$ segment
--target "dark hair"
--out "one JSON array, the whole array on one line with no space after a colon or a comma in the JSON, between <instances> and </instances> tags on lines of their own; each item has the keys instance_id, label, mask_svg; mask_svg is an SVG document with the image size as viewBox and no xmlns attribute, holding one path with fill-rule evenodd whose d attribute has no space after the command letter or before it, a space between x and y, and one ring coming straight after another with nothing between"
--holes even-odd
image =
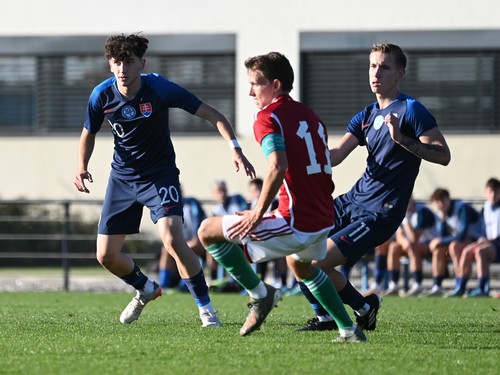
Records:
<instances>
[{"instance_id":1,"label":"dark hair","mask_svg":"<svg viewBox=\"0 0 500 375\"><path fill-rule=\"evenodd\" d=\"M370 53L375 52L381 52L385 54L389 54L394 56L394 59L397 66L401 68L406 69L407 63L407 57L399 46L393 44L385 43L376 43L371 46Z\"/></svg>"},{"instance_id":2,"label":"dark hair","mask_svg":"<svg viewBox=\"0 0 500 375\"><path fill-rule=\"evenodd\" d=\"M450 198L450 194L449 191L443 188L437 188L432 194L430 198L432 202L439 201L441 201L447 198Z\"/></svg>"},{"instance_id":3,"label":"dark hair","mask_svg":"<svg viewBox=\"0 0 500 375\"><path fill-rule=\"evenodd\" d=\"M487 181L486 186L487 187L495 191L499 189L500 189L500 182L498 179L494 178L491 178Z\"/></svg>"},{"instance_id":4,"label":"dark hair","mask_svg":"<svg viewBox=\"0 0 500 375\"><path fill-rule=\"evenodd\" d=\"M123 61L128 58L134 55L142 59L148 48L148 39L138 34L133 34L126 36L123 34L110 36L108 37L105 44L105 55L108 60L112 58L119 61Z\"/></svg>"},{"instance_id":5,"label":"dark hair","mask_svg":"<svg viewBox=\"0 0 500 375\"><path fill-rule=\"evenodd\" d=\"M215 180L212 186L215 187L220 190L227 191L227 186L225 181L223 180Z\"/></svg>"},{"instance_id":6,"label":"dark hair","mask_svg":"<svg viewBox=\"0 0 500 375\"><path fill-rule=\"evenodd\" d=\"M263 184L263 180L261 178L257 177L253 179L249 182L249 185L254 185L260 190L262 190Z\"/></svg>"},{"instance_id":7,"label":"dark hair","mask_svg":"<svg viewBox=\"0 0 500 375\"><path fill-rule=\"evenodd\" d=\"M265 78L272 82L276 79L280 81L284 92L289 92L293 89L294 75L293 69L288 59L280 53L276 52L271 52L264 55L260 55L248 58L245 62L245 66L248 70L261 71Z\"/></svg>"}]
</instances>

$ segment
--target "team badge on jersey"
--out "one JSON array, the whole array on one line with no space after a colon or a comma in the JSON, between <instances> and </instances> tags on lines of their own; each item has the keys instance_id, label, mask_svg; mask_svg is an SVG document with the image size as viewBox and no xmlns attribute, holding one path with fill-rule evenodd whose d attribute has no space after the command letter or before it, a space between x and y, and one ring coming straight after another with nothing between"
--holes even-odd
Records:
<instances>
[{"instance_id":1,"label":"team badge on jersey","mask_svg":"<svg viewBox=\"0 0 500 375\"><path fill-rule=\"evenodd\" d=\"M133 107L129 106L125 106L122 110L121 112L123 117L127 119L131 119L135 117L136 115L136 111Z\"/></svg>"},{"instance_id":2,"label":"team badge on jersey","mask_svg":"<svg viewBox=\"0 0 500 375\"><path fill-rule=\"evenodd\" d=\"M379 115L375 118L374 123L374 128L377 130L379 130L385 122L384 117L385 116Z\"/></svg>"},{"instance_id":3,"label":"team badge on jersey","mask_svg":"<svg viewBox=\"0 0 500 375\"><path fill-rule=\"evenodd\" d=\"M141 103L140 106L140 110L142 115L146 117L149 117L152 113L152 107L151 103Z\"/></svg>"}]
</instances>

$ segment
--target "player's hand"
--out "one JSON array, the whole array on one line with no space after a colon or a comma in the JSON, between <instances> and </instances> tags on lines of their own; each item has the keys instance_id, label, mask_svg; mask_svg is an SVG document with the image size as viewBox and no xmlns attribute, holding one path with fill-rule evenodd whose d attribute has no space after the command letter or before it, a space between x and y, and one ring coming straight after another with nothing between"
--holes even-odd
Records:
<instances>
[{"instance_id":1,"label":"player's hand","mask_svg":"<svg viewBox=\"0 0 500 375\"><path fill-rule=\"evenodd\" d=\"M251 210L245 210L247 211L238 212L234 213L237 215L242 216L241 220L228 228L228 235L230 239L238 237L242 240L260 223L261 219L256 213L255 211Z\"/></svg>"},{"instance_id":2,"label":"player's hand","mask_svg":"<svg viewBox=\"0 0 500 375\"><path fill-rule=\"evenodd\" d=\"M91 174L87 171L84 171L79 173L75 176L74 183L78 191L86 193L90 193L90 191L86 186L84 181L85 179L92 183L93 181Z\"/></svg>"},{"instance_id":3,"label":"player's hand","mask_svg":"<svg viewBox=\"0 0 500 375\"><path fill-rule=\"evenodd\" d=\"M391 137L394 141L399 142L401 138L401 133L399 124L399 120L396 113L390 113L385 116L384 121L387 125L388 126Z\"/></svg>"},{"instance_id":4,"label":"player's hand","mask_svg":"<svg viewBox=\"0 0 500 375\"><path fill-rule=\"evenodd\" d=\"M257 177L256 176L255 170L253 166L244 155L241 149L242 148L233 148L232 151L233 162L237 173L240 169L240 166L243 166L246 175L253 179L253 178Z\"/></svg>"}]
</instances>

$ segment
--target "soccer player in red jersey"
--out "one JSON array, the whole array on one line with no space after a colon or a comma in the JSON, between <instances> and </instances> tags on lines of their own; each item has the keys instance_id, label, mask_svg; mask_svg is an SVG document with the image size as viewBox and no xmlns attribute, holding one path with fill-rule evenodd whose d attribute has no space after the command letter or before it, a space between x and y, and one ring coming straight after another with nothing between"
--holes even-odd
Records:
<instances>
[{"instance_id":1,"label":"soccer player in red jersey","mask_svg":"<svg viewBox=\"0 0 500 375\"><path fill-rule=\"evenodd\" d=\"M293 99L289 94L293 87L294 73L288 59L280 53L273 52L249 58L244 62L247 69L250 92L259 110L254 118L254 134L267 159L268 168L265 175L261 194L254 209L230 215L207 218L199 228L199 237L205 247L248 293L251 300L249 314L239 333L244 336L258 329L281 297L280 291L261 281L248 262L261 262L289 255L288 263L295 276L307 286L325 309L333 316L339 328L340 334L336 341L362 342L367 340L360 327L354 325L328 276L320 269L312 265L312 260L319 260L326 256L326 239L334 224L333 193L334 188L326 128L316 114L309 108ZM276 210L266 213L268 208L279 192L279 204ZM238 244L244 245L242 252Z\"/></svg>"}]
</instances>

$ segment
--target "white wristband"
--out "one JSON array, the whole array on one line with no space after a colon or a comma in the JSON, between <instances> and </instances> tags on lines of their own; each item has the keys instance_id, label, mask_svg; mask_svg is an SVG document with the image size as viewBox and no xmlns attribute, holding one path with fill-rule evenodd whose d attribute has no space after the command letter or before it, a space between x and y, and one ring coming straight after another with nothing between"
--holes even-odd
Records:
<instances>
[{"instance_id":1,"label":"white wristband","mask_svg":"<svg viewBox=\"0 0 500 375\"><path fill-rule=\"evenodd\" d=\"M232 149L237 148L241 148L241 147L236 139L231 139L229 142L229 147Z\"/></svg>"}]
</instances>

